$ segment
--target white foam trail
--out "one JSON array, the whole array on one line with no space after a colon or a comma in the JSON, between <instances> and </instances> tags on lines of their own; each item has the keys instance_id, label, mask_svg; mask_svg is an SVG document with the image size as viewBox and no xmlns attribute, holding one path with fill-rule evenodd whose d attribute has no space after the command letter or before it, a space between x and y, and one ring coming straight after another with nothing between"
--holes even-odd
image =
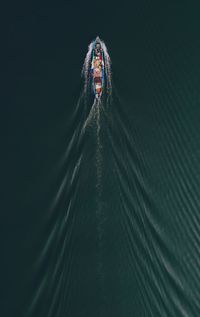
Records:
<instances>
[{"instance_id":1,"label":"white foam trail","mask_svg":"<svg viewBox=\"0 0 200 317\"><path fill-rule=\"evenodd\" d=\"M98 99L95 104L94 110L96 126L96 185L97 195L96 200L97 204L96 211L97 226L98 238L98 245L99 249L98 260L98 267L97 267L100 280L100 285L102 289L102 293L104 294L105 275L104 273L102 257L103 242L104 228L105 215L104 214L102 199L102 192L103 186L102 182L103 170L103 156L102 152L103 146L102 146L100 134L101 130L101 113L102 105Z\"/></svg>"},{"instance_id":2,"label":"white foam trail","mask_svg":"<svg viewBox=\"0 0 200 317\"><path fill-rule=\"evenodd\" d=\"M84 76L84 81L85 79L84 86L84 93L86 94L88 90L89 86L90 74L90 69L92 56L93 42L91 42L88 47L88 51L86 55L82 70L82 76Z\"/></svg>"},{"instance_id":3,"label":"white foam trail","mask_svg":"<svg viewBox=\"0 0 200 317\"><path fill-rule=\"evenodd\" d=\"M111 78L112 80L111 65L111 60L107 50L107 48L104 42L102 40L101 42L101 46L103 50L104 54L105 64L105 70L107 81L107 95L110 96L112 95L112 82Z\"/></svg>"}]
</instances>

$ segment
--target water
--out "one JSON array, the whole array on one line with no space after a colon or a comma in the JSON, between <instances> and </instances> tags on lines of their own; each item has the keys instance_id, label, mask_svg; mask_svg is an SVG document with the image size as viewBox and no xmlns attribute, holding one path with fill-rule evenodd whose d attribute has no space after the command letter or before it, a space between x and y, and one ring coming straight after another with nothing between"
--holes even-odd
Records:
<instances>
[{"instance_id":1,"label":"water","mask_svg":"<svg viewBox=\"0 0 200 317\"><path fill-rule=\"evenodd\" d=\"M199 200L197 194L198 179L192 171L195 167L191 163L191 157L185 145L192 145L191 130L187 115L179 111L176 100L180 97L174 86L167 80L166 96L157 92L153 97L152 106L147 125L143 125L143 129L148 129L145 134L138 122L134 121L134 126L123 110L123 103L116 88L112 87L109 101L100 101L94 100L93 105L88 97L89 85L86 75L83 97L83 102L87 110L86 115L82 122L82 132L85 143L81 153L85 159L80 177L86 178L90 183L85 191L85 198L86 202L82 217L91 217L87 224L91 222L94 226L93 233L88 233L89 239L94 239L94 243L89 252L86 240L82 245L82 252L88 254L89 258L84 260L87 267L88 261L93 264L93 271L88 276L89 280L81 281L86 268L78 266L81 272L80 280L76 281L76 273L73 280L80 289L82 298L80 302L86 308L82 315L112 316L196 316L199 309L198 298L199 282L194 287L192 293L188 283L196 279L197 270L192 273L191 266L195 270L197 257L189 257L194 247L198 253L198 246L194 244L198 236L199 223L198 210ZM73 307L68 307L69 314L76 315ZM171 98L168 89L175 95ZM83 220L82 231L86 229ZM110 83L112 83L109 64ZM88 65L87 57L84 65ZM159 66L154 69L159 72ZM90 290L84 293L88 286Z\"/></svg>"},{"instance_id":2,"label":"water","mask_svg":"<svg viewBox=\"0 0 200 317\"><path fill-rule=\"evenodd\" d=\"M9 46L4 65L5 83L9 83L7 89L3 89L6 107L2 102L3 121L3 135L7 139L2 144L2 173L3 189L1 215L1 274L1 297L0 317L21 317L91 317L199 317L200 305L199 233L200 229L200 170L199 87L200 77L199 8L193 4L179 1L165 2L142 0L118 7L109 3L105 6L81 4L79 10L72 4L36 8L28 10L18 4L11 14L10 7L6 27ZM105 41L107 81L104 97L98 103L91 92L88 76L91 44L87 53L87 45L98 33ZM82 77L80 73L84 62Z\"/></svg>"}]
</instances>

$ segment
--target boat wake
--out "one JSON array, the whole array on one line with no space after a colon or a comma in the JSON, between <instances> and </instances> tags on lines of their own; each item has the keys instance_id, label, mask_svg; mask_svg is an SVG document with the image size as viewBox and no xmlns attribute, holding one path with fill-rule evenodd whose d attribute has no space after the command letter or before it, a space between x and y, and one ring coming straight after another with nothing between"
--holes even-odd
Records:
<instances>
[{"instance_id":1,"label":"boat wake","mask_svg":"<svg viewBox=\"0 0 200 317\"><path fill-rule=\"evenodd\" d=\"M98 242L98 252L97 256L98 260L98 265L97 269L99 277L101 292L104 293L104 273L102 257L104 238L104 227L105 217L102 198L103 188L102 180L103 178L103 154L102 133L103 117L112 102L112 89L111 66L111 62L105 43L98 37L93 41L92 41L88 47L88 51L86 55L82 71L82 75L84 78L83 101L85 112L85 117L82 132L84 134L89 131L91 132L95 142L95 159L96 179L95 183L96 187L96 217Z\"/></svg>"}]
</instances>

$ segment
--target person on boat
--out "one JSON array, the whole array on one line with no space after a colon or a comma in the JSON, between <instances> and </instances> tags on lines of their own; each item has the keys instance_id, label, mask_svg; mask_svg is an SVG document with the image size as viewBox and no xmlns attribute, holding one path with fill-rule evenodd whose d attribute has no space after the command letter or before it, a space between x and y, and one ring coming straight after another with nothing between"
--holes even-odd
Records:
<instances>
[{"instance_id":1,"label":"person on boat","mask_svg":"<svg viewBox=\"0 0 200 317\"><path fill-rule=\"evenodd\" d=\"M102 76L102 72L101 67L96 67L98 68L94 68L94 73L93 74L94 78L98 78L96 77L101 78Z\"/></svg>"},{"instance_id":2,"label":"person on boat","mask_svg":"<svg viewBox=\"0 0 200 317\"><path fill-rule=\"evenodd\" d=\"M100 57L102 53L102 50L101 45L98 41L95 46L94 53L95 51L95 56L99 56Z\"/></svg>"},{"instance_id":3,"label":"person on boat","mask_svg":"<svg viewBox=\"0 0 200 317\"><path fill-rule=\"evenodd\" d=\"M97 68L101 66L101 60L97 58L98 59L94 59L94 68Z\"/></svg>"}]
</instances>

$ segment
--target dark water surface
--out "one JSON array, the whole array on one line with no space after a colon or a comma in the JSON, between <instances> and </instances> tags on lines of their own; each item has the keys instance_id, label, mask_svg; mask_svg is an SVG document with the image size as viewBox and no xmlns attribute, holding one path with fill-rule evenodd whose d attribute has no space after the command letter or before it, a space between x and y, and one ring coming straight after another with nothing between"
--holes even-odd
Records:
<instances>
[{"instance_id":1,"label":"dark water surface","mask_svg":"<svg viewBox=\"0 0 200 317\"><path fill-rule=\"evenodd\" d=\"M92 3L64 3L48 5L15 4L5 7L3 47L2 124L2 174L3 192L1 214L1 280L0 317L65 317L196 317L200 316L200 166L200 24L198 3L186 1L147 1L143 0L121 5ZM88 44L98 35L106 42L111 57L113 76L113 100L111 104L96 107L87 121L92 104L85 104L81 95L83 84L80 75Z\"/></svg>"}]
</instances>

